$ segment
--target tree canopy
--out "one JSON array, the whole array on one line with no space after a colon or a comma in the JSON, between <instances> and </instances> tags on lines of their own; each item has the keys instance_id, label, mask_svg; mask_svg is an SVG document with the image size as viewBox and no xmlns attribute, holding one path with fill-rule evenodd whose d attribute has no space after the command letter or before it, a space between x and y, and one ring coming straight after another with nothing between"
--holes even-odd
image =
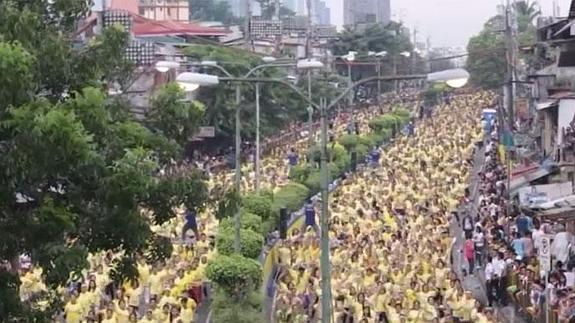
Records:
<instances>
[{"instance_id":1,"label":"tree canopy","mask_svg":"<svg viewBox=\"0 0 575 323\"><path fill-rule=\"evenodd\" d=\"M505 79L506 65L506 49L505 36L500 29L505 27L505 18L498 15L490 18L484 25L484 28L480 33L469 40L467 47L467 51L469 55L467 61L467 68L471 75L471 82L476 85L485 87L492 88L502 85ZM534 43L536 29L532 22L541 13L536 7L536 2L531 2L526 0L514 2L514 9L517 15L518 35L518 40L520 45L528 45Z\"/></svg>"},{"instance_id":2,"label":"tree canopy","mask_svg":"<svg viewBox=\"0 0 575 323\"><path fill-rule=\"evenodd\" d=\"M135 259L147 254L149 262L161 259L171 254L169 241L154 234L149 227L154 223L161 223L175 216L175 208L183 205L201 210L207 198L207 190L202 174L194 172L161 177L156 176L158 168L179 157L186 137L197 130L195 119L202 117L203 109L195 103L182 103L180 90L169 85L156 96L156 103L165 108L154 112L148 128L136 121L130 112L129 104L120 98L108 96L102 89L105 83L126 80L132 65L123 58L129 35L119 27L108 28L86 45L77 49L70 40L80 18L86 13L89 1L66 0L40 1L0 1L0 165L0 264L12 263L11 272L0 269L0 321L24 320L29 308L20 302L18 291L17 258L24 254L30 256L32 263L43 268L44 281L51 287L64 286L72 273L79 273L88 266L87 253L105 250L123 250L123 258L116 263L115 278L121 280L134 274Z\"/></svg>"},{"instance_id":3,"label":"tree canopy","mask_svg":"<svg viewBox=\"0 0 575 323\"><path fill-rule=\"evenodd\" d=\"M385 27L380 24L376 24L369 26L364 30L354 29L347 29L338 34L337 38L330 42L330 48L334 55L344 55L351 51L355 51L361 54L366 54L370 51L376 52L387 51L389 55L397 55L402 52L407 51L412 51L413 46L410 40L409 31L406 31L402 24L392 21Z\"/></svg>"}]
</instances>

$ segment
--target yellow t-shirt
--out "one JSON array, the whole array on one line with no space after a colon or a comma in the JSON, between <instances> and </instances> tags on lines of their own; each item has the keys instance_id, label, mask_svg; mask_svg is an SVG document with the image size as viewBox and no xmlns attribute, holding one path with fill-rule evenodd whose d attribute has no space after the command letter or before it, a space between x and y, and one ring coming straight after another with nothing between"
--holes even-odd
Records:
<instances>
[{"instance_id":1,"label":"yellow t-shirt","mask_svg":"<svg viewBox=\"0 0 575 323\"><path fill-rule=\"evenodd\" d=\"M68 303L65 307L66 319L66 323L80 323L82 319L83 310L81 304L77 303L76 304Z\"/></svg>"}]
</instances>

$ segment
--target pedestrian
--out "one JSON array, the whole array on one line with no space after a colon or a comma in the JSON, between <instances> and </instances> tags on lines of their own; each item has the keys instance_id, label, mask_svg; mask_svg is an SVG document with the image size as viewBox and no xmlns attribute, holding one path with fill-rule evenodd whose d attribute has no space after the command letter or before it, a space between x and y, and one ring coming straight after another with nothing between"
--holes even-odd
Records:
<instances>
[{"instance_id":1,"label":"pedestrian","mask_svg":"<svg viewBox=\"0 0 575 323\"><path fill-rule=\"evenodd\" d=\"M316 232L317 234L318 228L315 219L315 208L313 203L311 199L310 200L309 198L304 207L305 218L304 225L302 232L306 232L306 229L311 226Z\"/></svg>"},{"instance_id":2,"label":"pedestrian","mask_svg":"<svg viewBox=\"0 0 575 323\"><path fill-rule=\"evenodd\" d=\"M379 160L381 156L381 154L377 146L374 146L372 150L370 151L369 156L370 166L375 167L377 167L379 164Z\"/></svg>"},{"instance_id":3,"label":"pedestrian","mask_svg":"<svg viewBox=\"0 0 575 323\"><path fill-rule=\"evenodd\" d=\"M478 268L482 267L483 265L482 259L483 255L484 247L484 242L485 240L484 235L480 226L476 226L476 229L473 235L473 239L475 252L476 260Z\"/></svg>"},{"instance_id":4,"label":"pedestrian","mask_svg":"<svg viewBox=\"0 0 575 323\"><path fill-rule=\"evenodd\" d=\"M186 239L186 235L189 230L192 230L196 239L200 238L199 237L197 222L196 215L196 211L192 209L186 209L185 216L184 214L185 220L185 222L183 227L181 237L184 242Z\"/></svg>"},{"instance_id":5,"label":"pedestrian","mask_svg":"<svg viewBox=\"0 0 575 323\"><path fill-rule=\"evenodd\" d=\"M288 164L287 175L289 176L290 172L291 174L291 169L293 169L293 167L297 166L299 157L295 149L295 148L292 147L289 151L287 155Z\"/></svg>"},{"instance_id":6,"label":"pedestrian","mask_svg":"<svg viewBox=\"0 0 575 323\"><path fill-rule=\"evenodd\" d=\"M519 232L515 232L514 238L511 243L511 245L518 259L521 260L524 258L525 254L524 246L523 241Z\"/></svg>"},{"instance_id":7,"label":"pedestrian","mask_svg":"<svg viewBox=\"0 0 575 323\"><path fill-rule=\"evenodd\" d=\"M495 278L495 273L494 268L493 261L492 257L488 255L484 273L485 274L486 288L487 298L489 307L492 307L494 299L496 301L496 285L497 281Z\"/></svg>"},{"instance_id":8,"label":"pedestrian","mask_svg":"<svg viewBox=\"0 0 575 323\"><path fill-rule=\"evenodd\" d=\"M475 254L474 244L473 240L470 238L465 241L464 248L464 255L467 261L469 266L469 270L468 271L469 275L473 275L474 270Z\"/></svg>"},{"instance_id":9,"label":"pedestrian","mask_svg":"<svg viewBox=\"0 0 575 323\"><path fill-rule=\"evenodd\" d=\"M474 228L473 224L473 220L470 214L468 213L464 216L463 221L463 228L465 235L465 239L470 239L472 238L473 228Z\"/></svg>"}]
</instances>

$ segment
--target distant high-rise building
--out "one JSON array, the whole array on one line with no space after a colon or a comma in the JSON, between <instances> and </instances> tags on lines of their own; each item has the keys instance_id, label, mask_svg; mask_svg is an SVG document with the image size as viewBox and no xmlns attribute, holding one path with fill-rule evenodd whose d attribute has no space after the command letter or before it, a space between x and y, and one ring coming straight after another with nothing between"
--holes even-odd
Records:
<instances>
[{"instance_id":1,"label":"distant high-rise building","mask_svg":"<svg viewBox=\"0 0 575 323\"><path fill-rule=\"evenodd\" d=\"M247 1L245 0L222 0L227 2L233 15L237 17L244 17L246 14L246 9Z\"/></svg>"},{"instance_id":2,"label":"distant high-rise building","mask_svg":"<svg viewBox=\"0 0 575 323\"><path fill-rule=\"evenodd\" d=\"M330 25L331 23L331 12L330 8L326 6L326 2L321 0L315 0L315 4L316 3L314 16L316 17L317 23L317 24L322 25Z\"/></svg>"},{"instance_id":3,"label":"distant high-rise building","mask_svg":"<svg viewBox=\"0 0 575 323\"><path fill-rule=\"evenodd\" d=\"M386 25L391 21L391 9L390 0L344 0L344 26L348 26L353 27L359 24L367 24L378 23Z\"/></svg>"},{"instance_id":4,"label":"distant high-rise building","mask_svg":"<svg viewBox=\"0 0 575 323\"><path fill-rule=\"evenodd\" d=\"M282 0L282 5L288 9L294 12L297 12L296 0Z\"/></svg>"}]
</instances>

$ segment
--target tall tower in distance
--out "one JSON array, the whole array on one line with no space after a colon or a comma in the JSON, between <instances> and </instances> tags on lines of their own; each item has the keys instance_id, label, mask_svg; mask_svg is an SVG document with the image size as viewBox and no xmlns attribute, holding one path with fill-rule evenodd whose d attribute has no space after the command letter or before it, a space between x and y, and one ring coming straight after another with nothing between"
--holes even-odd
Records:
<instances>
[{"instance_id":1,"label":"tall tower in distance","mask_svg":"<svg viewBox=\"0 0 575 323\"><path fill-rule=\"evenodd\" d=\"M344 26L353 28L359 24L380 24L387 25L391 19L391 7L390 0L344 0L343 4L344 6Z\"/></svg>"}]
</instances>

